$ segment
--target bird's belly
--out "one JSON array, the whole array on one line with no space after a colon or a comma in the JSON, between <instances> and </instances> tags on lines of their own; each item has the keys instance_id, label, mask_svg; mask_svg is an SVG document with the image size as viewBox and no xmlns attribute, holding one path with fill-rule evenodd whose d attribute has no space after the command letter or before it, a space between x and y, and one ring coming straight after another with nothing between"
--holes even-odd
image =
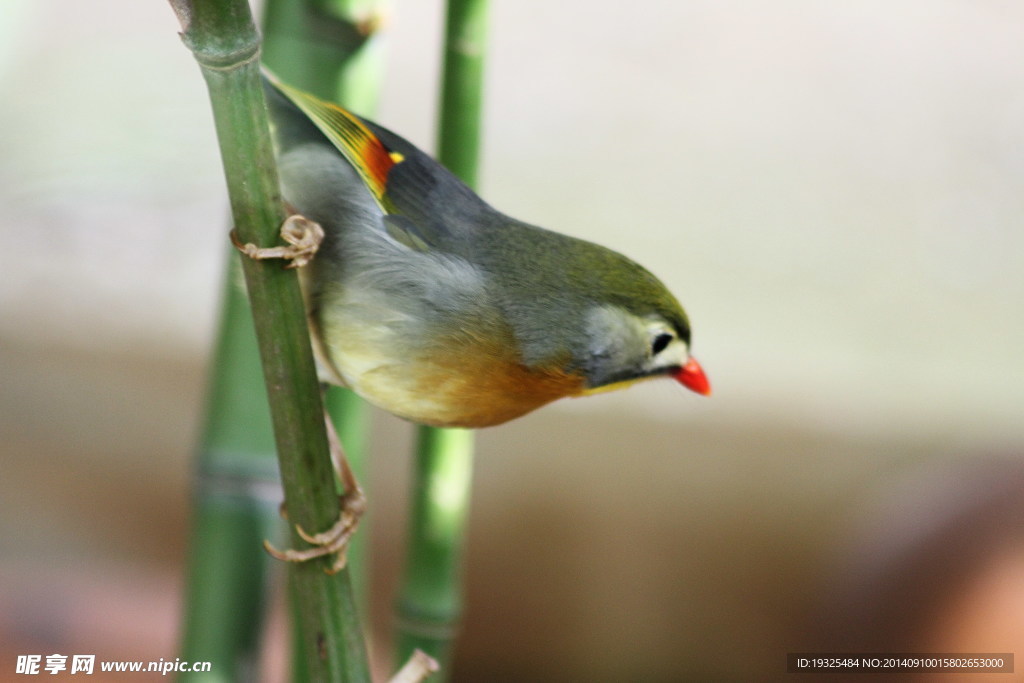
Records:
<instances>
[{"instance_id":1,"label":"bird's belly","mask_svg":"<svg viewBox=\"0 0 1024 683\"><path fill-rule=\"evenodd\" d=\"M485 343L471 336L448 339L418 339L412 344L406 338L399 343L386 334L359 335L350 328L348 333L327 335L334 343L325 349L332 365L344 383L369 402L400 417L419 423L435 426L475 428L496 425L523 415L556 399L580 393L583 389L583 379L558 370L539 370L528 368L514 360L509 348L495 348L495 343Z\"/></svg>"}]
</instances>

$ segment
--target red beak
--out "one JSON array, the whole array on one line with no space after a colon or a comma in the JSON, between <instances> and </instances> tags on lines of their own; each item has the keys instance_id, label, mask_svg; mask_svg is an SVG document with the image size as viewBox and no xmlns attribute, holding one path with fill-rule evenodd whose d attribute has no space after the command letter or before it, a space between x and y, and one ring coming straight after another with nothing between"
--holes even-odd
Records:
<instances>
[{"instance_id":1,"label":"red beak","mask_svg":"<svg viewBox=\"0 0 1024 683\"><path fill-rule=\"evenodd\" d=\"M696 360L691 357L687 362L674 376L676 380L689 389L701 395L706 396L710 395L711 389L709 382L703 370Z\"/></svg>"}]
</instances>

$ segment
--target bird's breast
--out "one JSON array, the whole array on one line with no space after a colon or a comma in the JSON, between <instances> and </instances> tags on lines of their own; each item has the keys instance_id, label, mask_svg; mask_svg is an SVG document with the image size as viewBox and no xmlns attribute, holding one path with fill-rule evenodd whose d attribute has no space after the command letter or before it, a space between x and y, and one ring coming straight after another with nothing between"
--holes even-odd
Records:
<instances>
[{"instance_id":1,"label":"bird's breast","mask_svg":"<svg viewBox=\"0 0 1024 683\"><path fill-rule=\"evenodd\" d=\"M445 334L415 338L397 337L381 329L363 335L350 327L347 333L341 330L325 335L330 341L325 350L331 364L344 383L368 401L396 415L415 422L435 426L476 428L500 424L525 414L559 398L578 394L584 390L583 378L556 368L542 369L527 367L519 361L513 339L489 328L473 331L462 329Z\"/></svg>"}]
</instances>

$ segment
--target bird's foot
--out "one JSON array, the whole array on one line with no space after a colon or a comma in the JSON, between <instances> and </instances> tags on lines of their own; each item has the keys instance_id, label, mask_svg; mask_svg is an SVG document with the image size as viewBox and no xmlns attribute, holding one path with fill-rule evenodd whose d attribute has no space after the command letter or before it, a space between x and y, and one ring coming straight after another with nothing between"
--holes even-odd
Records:
<instances>
[{"instance_id":1,"label":"bird's foot","mask_svg":"<svg viewBox=\"0 0 1024 683\"><path fill-rule=\"evenodd\" d=\"M275 548L268 541L264 540L264 548L274 558L289 562L304 562L328 555L335 555L333 565L325 571L329 574L335 574L346 567L348 545L358 526L360 520L366 509L366 499L348 463L330 419L328 417L327 426L331 454L338 476L344 486L344 494L339 497L339 518L329 530L314 534L307 533L299 524L295 525L296 532L305 541L314 547L301 550L289 549L281 551Z\"/></svg>"},{"instance_id":2,"label":"bird's foot","mask_svg":"<svg viewBox=\"0 0 1024 683\"><path fill-rule=\"evenodd\" d=\"M349 543L357 528L360 519L365 509L365 497L358 488L340 497L340 511L339 518L331 528L323 532L309 535L299 524L295 528L299 536L314 547L301 550L291 549L279 550L265 540L264 548L271 556L279 560L299 563L334 554L335 558L330 568L326 570L328 574L333 574L344 569L347 563L347 552Z\"/></svg>"},{"instance_id":3,"label":"bird's foot","mask_svg":"<svg viewBox=\"0 0 1024 683\"><path fill-rule=\"evenodd\" d=\"M259 260L277 258L285 259L290 261L285 268L296 268L304 266L310 262L317 252L324 238L324 229L317 223L297 213L288 217L283 223L280 230L281 237L288 246L260 247L251 243L240 243L235 230L230 231L232 244L242 253L250 258Z\"/></svg>"}]
</instances>

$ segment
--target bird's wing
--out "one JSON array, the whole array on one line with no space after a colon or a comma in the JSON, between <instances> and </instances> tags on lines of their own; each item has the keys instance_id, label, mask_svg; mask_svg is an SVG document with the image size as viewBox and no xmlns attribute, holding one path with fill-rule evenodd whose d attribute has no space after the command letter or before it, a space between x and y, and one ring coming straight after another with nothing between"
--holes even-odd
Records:
<instances>
[{"instance_id":1,"label":"bird's wing","mask_svg":"<svg viewBox=\"0 0 1024 683\"><path fill-rule=\"evenodd\" d=\"M354 168L384 213L403 215L418 226L419 237L432 246L444 245L464 238L479 222L479 216L495 213L475 193L440 164L405 139L332 103L327 102L284 83L265 69L264 73L269 84L305 115Z\"/></svg>"},{"instance_id":2,"label":"bird's wing","mask_svg":"<svg viewBox=\"0 0 1024 683\"><path fill-rule=\"evenodd\" d=\"M402 154L388 150L377 136L356 116L336 105L322 100L286 84L265 70L268 81L302 111L343 155L356 170L383 210L387 212L390 204L385 198L388 174L393 166L402 160Z\"/></svg>"}]
</instances>

